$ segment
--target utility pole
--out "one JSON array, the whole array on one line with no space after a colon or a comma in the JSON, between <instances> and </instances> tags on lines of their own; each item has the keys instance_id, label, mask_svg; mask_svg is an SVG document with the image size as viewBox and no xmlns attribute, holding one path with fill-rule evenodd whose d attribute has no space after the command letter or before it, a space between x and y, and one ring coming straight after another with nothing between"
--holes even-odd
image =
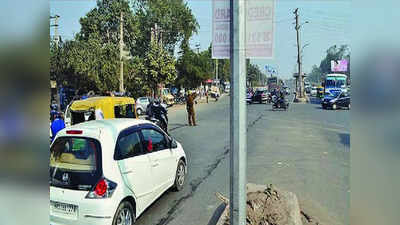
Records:
<instances>
[{"instance_id":1,"label":"utility pole","mask_svg":"<svg viewBox=\"0 0 400 225\"><path fill-rule=\"evenodd\" d=\"M58 49L59 43L60 37L59 39L58 28L58 19L61 17L58 15L53 15L55 16L50 16L50 20L53 19L54 19L54 23L50 25L50 27L54 27L54 36L53 38L55 42L55 46L57 50ZM61 102L60 95L58 87L58 85L56 82L56 96L57 108L59 112L61 109Z\"/></svg>"},{"instance_id":2,"label":"utility pole","mask_svg":"<svg viewBox=\"0 0 400 225\"><path fill-rule=\"evenodd\" d=\"M215 71L216 74L215 79L218 80L218 59L216 59L216 73Z\"/></svg>"},{"instance_id":3,"label":"utility pole","mask_svg":"<svg viewBox=\"0 0 400 225\"><path fill-rule=\"evenodd\" d=\"M247 197L246 188L246 169L247 155L246 151L247 145L247 131L246 104L243 100L245 99L246 83L246 67L245 44L246 31L245 28L246 21L245 16L245 10L246 0L230 0L230 55L231 77L232 82L230 100L231 103L230 112L230 193L229 211L231 225L246 225L246 201Z\"/></svg>"},{"instance_id":4,"label":"utility pole","mask_svg":"<svg viewBox=\"0 0 400 225\"><path fill-rule=\"evenodd\" d=\"M123 13L121 10L120 17L120 43L119 41L120 48L120 83L119 90L122 94L124 92L123 73Z\"/></svg>"},{"instance_id":5,"label":"utility pole","mask_svg":"<svg viewBox=\"0 0 400 225\"><path fill-rule=\"evenodd\" d=\"M299 16L298 12L299 8L295 8L297 9L293 12L295 14L296 24L296 28L295 26L297 38L297 54L298 72L298 77L299 87L297 91L297 93L298 93L296 97L301 99L305 97L304 92L304 87L302 71L302 61L301 52L303 49L301 48L300 35L299 31L302 25L299 25ZM304 22L307 23L308 23L308 21ZM305 44L304 48L306 46Z\"/></svg>"},{"instance_id":6,"label":"utility pole","mask_svg":"<svg viewBox=\"0 0 400 225\"><path fill-rule=\"evenodd\" d=\"M297 96L300 98L303 98L303 91L302 76L301 65L300 48L301 50L300 44L299 29L300 29L299 25L299 21L298 8L294 11L296 22L296 28L295 26L297 37L297 56L298 70L298 74L299 90L297 90L298 94Z\"/></svg>"},{"instance_id":7,"label":"utility pole","mask_svg":"<svg viewBox=\"0 0 400 225\"><path fill-rule=\"evenodd\" d=\"M49 26L54 27L54 39L56 46L56 48L58 48L59 42L58 25L59 27L58 23L58 19L61 17L58 15L54 15L56 16L50 16L50 19L54 19L54 24L53 24Z\"/></svg>"}]
</instances>

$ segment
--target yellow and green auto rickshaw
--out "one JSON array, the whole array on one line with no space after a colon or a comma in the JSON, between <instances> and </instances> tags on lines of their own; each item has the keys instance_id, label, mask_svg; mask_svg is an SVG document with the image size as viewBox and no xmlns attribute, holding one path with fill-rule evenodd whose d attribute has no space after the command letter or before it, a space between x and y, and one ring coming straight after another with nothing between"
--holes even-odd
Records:
<instances>
[{"instance_id":1,"label":"yellow and green auto rickshaw","mask_svg":"<svg viewBox=\"0 0 400 225\"><path fill-rule=\"evenodd\" d=\"M77 124L83 122L90 120L106 119L113 118L138 118L136 111L135 102L134 98L128 97L99 96L101 97L92 97L82 100L73 101L67 108L65 114L65 120L66 126Z\"/></svg>"},{"instance_id":2,"label":"yellow and green auto rickshaw","mask_svg":"<svg viewBox=\"0 0 400 225\"><path fill-rule=\"evenodd\" d=\"M317 97L319 98L323 98L324 96L324 87L322 86L318 86L317 89Z\"/></svg>"}]
</instances>

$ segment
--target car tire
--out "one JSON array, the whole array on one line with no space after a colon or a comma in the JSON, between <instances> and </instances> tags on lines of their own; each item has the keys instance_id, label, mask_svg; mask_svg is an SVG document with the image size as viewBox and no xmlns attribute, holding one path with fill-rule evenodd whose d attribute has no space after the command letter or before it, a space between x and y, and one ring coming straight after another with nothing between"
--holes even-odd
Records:
<instances>
[{"instance_id":1,"label":"car tire","mask_svg":"<svg viewBox=\"0 0 400 225\"><path fill-rule=\"evenodd\" d=\"M112 225L116 225L123 224L121 225L130 224L134 224L136 220L136 214L134 209L132 205L129 201L122 201L118 207L113 219Z\"/></svg>"},{"instance_id":2,"label":"car tire","mask_svg":"<svg viewBox=\"0 0 400 225\"><path fill-rule=\"evenodd\" d=\"M175 179L173 187L174 192L175 191L179 191L183 189L184 184L186 176L186 166L183 160L179 160L177 167Z\"/></svg>"},{"instance_id":3,"label":"car tire","mask_svg":"<svg viewBox=\"0 0 400 225\"><path fill-rule=\"evenodd\" d=\"M136 111L138 115L142 115L143 111L142 113L142 109L138 108L140 109L137 109Z\"/></svg>"},{"instance_id":4,"label":"car tire","mask_svg":"<svg viewBox=\"0 0 400 225\"><path fill-rule=\"evenodd\" d=\"M335 104L332 105L332 110L336 110L337 109L337 105Z\"/></svg>"},{"instance_id":5,"label":"car tire","mask_svg":"<svg viewBox=\"0 0 400 225\"><path fill-rule=\"evenodd\" d=\"M321 108L326 109L326 106L324 105L321 106L323 107Z\"/></svg>"}]
</instances>

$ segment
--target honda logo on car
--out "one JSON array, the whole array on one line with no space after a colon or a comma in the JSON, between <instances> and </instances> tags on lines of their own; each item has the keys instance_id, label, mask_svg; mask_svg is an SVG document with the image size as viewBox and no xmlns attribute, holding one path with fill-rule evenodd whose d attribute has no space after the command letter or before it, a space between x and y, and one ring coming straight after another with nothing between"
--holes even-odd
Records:
<instances>
[{"instance_id":1,"label":"honda logo on car","mask_svg":"<svg viewBox=\"0 0 400 225\"><path fill-rule=\"evenodd\" d=\"M69 181L69 174L68 173L64 173L62 176L62 180L64 183L68 183Z\"/></svg>"}]
</instances>

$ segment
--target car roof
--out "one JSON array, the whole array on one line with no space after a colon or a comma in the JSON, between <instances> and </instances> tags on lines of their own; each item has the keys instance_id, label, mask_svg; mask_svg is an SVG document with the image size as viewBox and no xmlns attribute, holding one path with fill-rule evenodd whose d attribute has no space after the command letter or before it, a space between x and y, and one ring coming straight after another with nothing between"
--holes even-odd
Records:
<instances>
[{"instance_id":1,"label":"car roof","mask_svg":"<svg viewBox=\"0 0 400 225\"><path fill-rule=\"evenodd\" d=\"M148 124L152 123L146 120L127 118L115 118L113 119L93 120L77 124L66 128L59 132L59 136L70 136L66 132L69 130L80 130L84 131L84 136L97 138L101 131L102 130L107 130L116 138L121 131L130 127L134 126Z\"/></svg>"}]
</instances>

